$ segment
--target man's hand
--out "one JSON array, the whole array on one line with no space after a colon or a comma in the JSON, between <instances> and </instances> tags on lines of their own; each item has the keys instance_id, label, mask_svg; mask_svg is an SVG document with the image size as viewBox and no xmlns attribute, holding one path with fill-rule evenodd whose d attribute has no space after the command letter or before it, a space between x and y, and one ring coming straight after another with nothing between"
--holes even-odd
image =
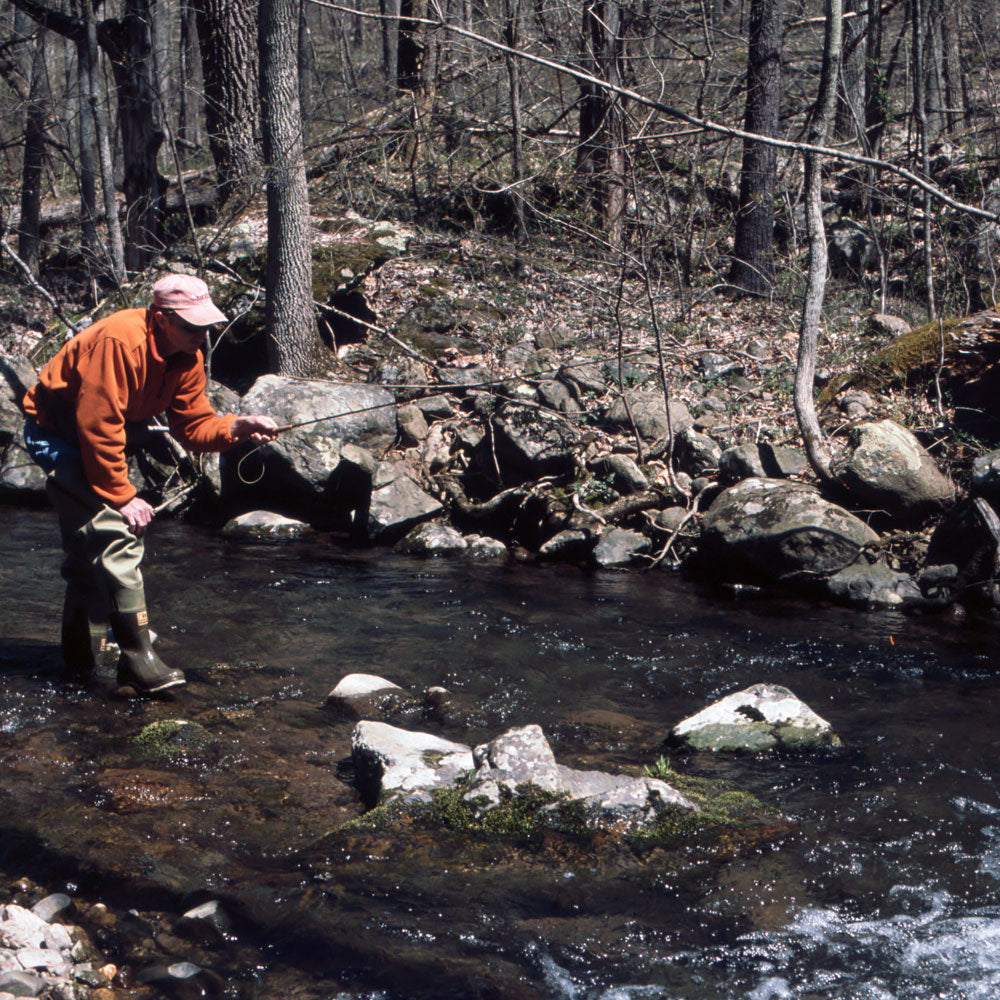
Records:
<instances>
[{"instance_id":1,"label":"man's hand","mask_svg":"<svg viewBox=\"0 0 1000 1000\"><path fill-rule=\"evenodd\" d=\"M235 441L251 440L257 443L263 443L273 440L279 433L278 426L272 417L262 415L237 416L230 426L230 433Z\"/></svg>"},{"instance_id":2,"label":"man's hand","mask_svg":"<svg viewBox=\"0 0 1000 1000\"><path fill-rule=\"evenodd\" d=\"M155 510L149 503L139 497L135 496L127 503L118 509L136 535L140 535L155 515Z\"/></svg>"}]
</instances>

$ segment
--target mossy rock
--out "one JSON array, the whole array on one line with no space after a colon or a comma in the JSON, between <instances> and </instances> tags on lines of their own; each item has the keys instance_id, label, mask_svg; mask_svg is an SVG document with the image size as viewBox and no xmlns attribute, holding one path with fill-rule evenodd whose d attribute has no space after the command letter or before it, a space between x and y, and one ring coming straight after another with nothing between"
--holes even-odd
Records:
<instances>
[{"instance_id":1,"label":"mossy rock","mask_svg":"<svg viewBox=\"0 0 1000 1000\"><path fill-rule=\"evenodd\" d=\"M1000 371L996 370L1000 355L1000 312L986 311L968 317L929 322L902 335L864 362L854 371L835 377L823 390L816 401L820 407L827 405L841 392L850 387L880 392L893 386L934 386L939 368L941 384L961 398L966 405L983 404L992 412L997 408L995 390L1000 383Z\"/></svg>"},{"instance_id":2,"label":"mossy rock","mask_svg":"<svg viewBox=\"0 0 1000 1000\"><path fill-rule=\"evenodd\" d=\"M181 719L166 719L147 724L132 740L132 744L142 758L148 761L164 763L185 763L194 758L203 758L214 750L214 741L206 728L197 723Z\"/></svg>"}]
</instances>

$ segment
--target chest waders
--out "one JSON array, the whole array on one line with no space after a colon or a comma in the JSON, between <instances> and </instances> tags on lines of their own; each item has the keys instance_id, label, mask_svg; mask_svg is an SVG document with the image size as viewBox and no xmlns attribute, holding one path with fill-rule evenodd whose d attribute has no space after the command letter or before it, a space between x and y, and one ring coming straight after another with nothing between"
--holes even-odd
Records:
<instances>
[{"instance_id":1,"label":"chest waders","mask_svg":"<svg viewBox=\"0 0 1000 1000\"><path fill-rule=\"evenodd\" d=\"M152 648L141 569L144 547L141 537L135 534L119 511L102 500L89 486L76 448L54 437L29 419L25 426L25 441L28 452L47 473L46 491L57 512L65 557L60 571L66 583L61 641L64 660L72 675L85 678L94 673L109 624L121 651L117 667L117 682L143 693L154 693L186 683L183 672L166 666Z\"/></svg>"}]
</instances>

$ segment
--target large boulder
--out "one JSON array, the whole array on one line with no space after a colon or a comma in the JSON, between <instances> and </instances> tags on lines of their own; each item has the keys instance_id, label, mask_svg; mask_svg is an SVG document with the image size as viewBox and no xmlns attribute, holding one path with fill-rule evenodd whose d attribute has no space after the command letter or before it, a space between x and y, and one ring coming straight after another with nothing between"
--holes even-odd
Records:
<instances>
[{"instance_id":1,"label":"large boulder","mask_svg":"<svg viewBox=\"0 0 1000 1000\"><path fill-rule=\"evenodd\" d=\"M952 481L940 471L930 456L909 430L889 420L855 426L850 433L847 448L834 460L833 471L842 484L862 502L900 517L917 518L949 508L955 502L955 487Z\"/></svg>"},{"instance_id":2,"label":"large boulder","mask_svg":"<svg viewBox=\"0 0 1000 1000\"><path fill-rule=\"evenodd\" d=\"M299 507L327 503L334 497L352 507L367 499L343 496L342 484L336 474L343 446L348 443L359 446L380 457L389 449L396 437L396 405L394 397L382 387L359 384L343 384L285 378L277 375L266 375L259 378L240 402L240 413L268 413L281 425L313 422L288 430L253 456L251 468L242 470L237 487L263 472L259 484L250 484L254 494L281 496L284 506ZM235 472L243 449L235 449L226 467Z\"/></svg>"},{"instance_id":3,"label":"large boulder","mask_svg":"<svg viewBox=\"0 0 1000 1000\"><path fill-rule=\"evenodd\" d=\"M815 580L835 574L853 562L864 546L877 542L878 535L860 520L842 508L825 500L810 486L783 480L748 478L721 492L704 516L698 556L705 569L723 579L790 583Z\"/></svg>"},{"instance_id":4,"label":"large boulder","mask_svg":"<svg viewBox=\"0 0 1000 1000\"><path fill-rule=\"evenodd\" d=\"M763 683L729 695L675 725L669 734L668 741L693 749L712 751L751 751L770 750L780 746L790 748L839 745L840 741L829 724L799 699L787 688L780 685Z\"/></svg>"}]
</instances>

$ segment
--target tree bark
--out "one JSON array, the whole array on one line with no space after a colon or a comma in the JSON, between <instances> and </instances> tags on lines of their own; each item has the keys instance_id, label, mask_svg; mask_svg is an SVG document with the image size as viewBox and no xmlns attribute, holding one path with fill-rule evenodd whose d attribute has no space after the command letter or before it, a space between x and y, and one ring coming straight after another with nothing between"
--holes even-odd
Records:
<instances>
[{"instance_id":1,"label":"tree bark","mask_svg":"<svg viewBox=\"0 0 1000 1000\"><path fill-rule=\"evenodd\" d=\"M773 202L776 184L776 152L773 146L745 139L741 172L739 207L736 219L733 259L728 281L735 288L751 294L767 294L774 282L774 219ZM781 0L750 0L747 88L745 119L747 131L771 137L778 135L781 88L781 70L780 66L783 14Z\"/></svg>"},{"instance_id":2,"label":"tree bark","mask_svg":"<svg viewBox=\"0 0 1000 1000\"><path fill-rule=\"evenodd\" d=\"M523 192L521 186L523 178L523 136L520 61L509 51L505 56L510 91L511 129L512 134L511 195L515 215L518 252L526 239L527 232ZM515 51L520 43L521 19L521 0L505 0L504 8L505 24L505 43Z\"/></svg>"},{"instance_id":3,"label":"tree bark","mask_svg":"<svg viewBox=\"0 0 1000 1000\"><path fill-rule=\"evenodd\" d=\"M817 418L813 393L819 333L825 291L828 257L821 203L822 161L818 154L808 152L805 156L805 199L809 247L807 288L804 296L794 386L794 408L810 464L818 476L826 482L832 481L831 456ZM826 19L822 71L817 106L809 138L810 144L821 145L825 143L836 101L837 70L842 48L842 0L825 0L824 6Z\"/></svg>"},{"instance_id":4,"label":"tree bark","mask_svg":"<svg viewBox=\"0 0 1000 1000\"><path fill-rule=\"evenodd\" d=\"M96 221L97 216L96 187L97 142L93 116L89 101L89 56L86 39L76 41L77 61L79 171L81 207L81 230L83 247L90 267L99 260L99 254Z\"/></svg>"},{"instance_id":5,"label":"tree bark","mask_svg":"<svg viewBox=\"0 0 1000 1000\"><path fill-rule=\"evenodd\" d=\"M269 364L277 374L309 377L317 372L320 348L312 302L312 268L310 210L304 158L297 67L299 0L264 0L260 5L259 43L260 55L260 83L264 158L267 181L268 259L265 282Z\"/></svg>"},{"instance_id":6,"label":"tree bark","mask_svg":"<svg viewBox=\"0 0 1000 1000\"><path fill-rule=\"evenodd\" d=\"M834 126L834 134L839 140L854 141L858 139L864 124L865 86L865 46L863 38L868 28L868 0L846 0L845 10L856 15L844 21L843 43L844 53L841 67L840 80L841 84Z\"/></svg>"},{"instance_id":7,"label":"tree bark","mask_svg":"<svg viewBox=\"0 0 1000 1000\"><path fill-rule=\"evenodd\" d=\"M258 65L257 24L257 5L251 0L192 0L196 13L205 90L205 114L210 146L218 177L220 207L236 193L243 194L256 183L262 171L256 136L258 121L257 69Z\"/></svg>"},{"instance_id":8,"label":"tree bark","mask_svg":"<svg viewBox=\"0 0 1000 1000\"><path fill-rule=\"evenodd\" d=\"M400 0L379 0L379 10L381 17L381 31L383 58L383 65L386 81L392 86L398 85L398 51Z\"/></svg>"},{"instance_id":9,"label":"tree bark","mask_svg":"<svg viewBox=\"0 0 1000 1000\"><path fill-rule=\"evenodd\" d=\"M30 87L25 119L25 131L22 163L20 216L18 230L18 254L34 276L38 276L40 261L40 218L48 92L45 63L45 29L39 27L30 53Z\"/></svg>"}]
</instances>

